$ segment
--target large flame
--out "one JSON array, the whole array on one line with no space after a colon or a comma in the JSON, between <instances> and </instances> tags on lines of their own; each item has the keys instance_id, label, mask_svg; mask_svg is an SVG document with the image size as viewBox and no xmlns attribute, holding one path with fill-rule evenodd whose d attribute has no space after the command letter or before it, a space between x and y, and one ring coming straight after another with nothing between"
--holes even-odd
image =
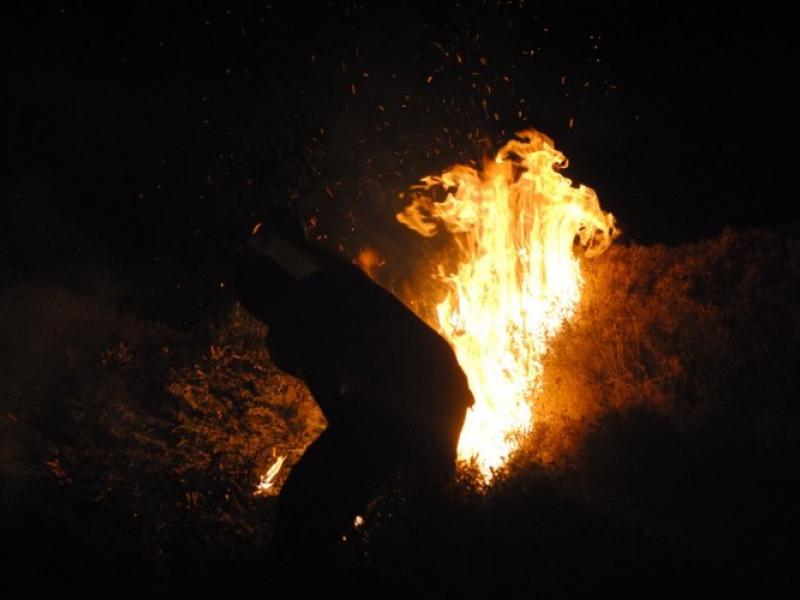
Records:
<instances>
[{"instance_id":1,"label":"large flame","mask_svg":"<svg viewBox=\"0 0 800 600\"><path fill-rule=\"evenodd\" d=\"M438 277L446 287L446 298L436 306L434 327L454 346L459 362L466 373L476 401L467 418L459 443L460 458L476 457L483 473L489 479L492 469L502 464L514 449L513 433L528 430L533 424L533 405L541 378L542 360L548 341L571 316L579 299L582 280L578 256L595 256L606 249L615 235L613 215L601 211L595 191L583 185L576 187L558 171L567 166L567 160L546 135L529 129L507 143L480 171L460 164L439 175L426 177L415 187L411 204L396 217L400 222L424 236L433 237L442 227L450 233L457 266L454 271L437 264Z\"/></svg>"}]
</instances>

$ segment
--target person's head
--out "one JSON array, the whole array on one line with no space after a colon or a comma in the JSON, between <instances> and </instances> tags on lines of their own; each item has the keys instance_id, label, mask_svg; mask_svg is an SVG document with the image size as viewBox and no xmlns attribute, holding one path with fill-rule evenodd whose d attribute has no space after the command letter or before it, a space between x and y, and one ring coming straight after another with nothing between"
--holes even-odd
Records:
<instances>
[{"instance_id":1,"label":"person's head","mask_svg":"<svg viewBox=\"0 0 800 600\"><path fill-rule=\"evenodd\" d=\"M287 207L273 208L263 222L259 223L246 244L254 252L269 257L297 281L319 271L349 262L344 256L320 244L309 241L302 220Z\"/></svg>"}]
</instances>

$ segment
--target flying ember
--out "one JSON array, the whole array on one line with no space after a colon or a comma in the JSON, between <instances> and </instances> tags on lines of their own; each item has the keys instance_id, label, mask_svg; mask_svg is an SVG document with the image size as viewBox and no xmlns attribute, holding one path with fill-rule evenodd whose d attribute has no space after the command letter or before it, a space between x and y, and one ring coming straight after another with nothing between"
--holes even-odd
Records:
<instances>
[{"instance_id":1,"label":"flying ember","mask_svg":"<svg viewBox=\"0 0 800 600\"><path fill-rule=\"evenodd\" d=\"M569 163L550 138L536 130L526 130L502 147L492 160L487 160L480 171L460 164L439 175L426 176L412 191L412 202L397 216L397 220L426 238L449 232L448 266L436 264L437 277L446 289L446 297L430 312L429 323L452 344L476 399L460 437L459 454L462 459L475 458L488 481L493 469L503 464L514 449L513 434L529 430L533 423L535 403L541 380L542 360L549 341L573 313L580 296L582 282L579 259L603 253L616 235L614 216L601 210L596 193L585 185L573 186L572 181L559 173Z\"/></svg>"}]
</instances>

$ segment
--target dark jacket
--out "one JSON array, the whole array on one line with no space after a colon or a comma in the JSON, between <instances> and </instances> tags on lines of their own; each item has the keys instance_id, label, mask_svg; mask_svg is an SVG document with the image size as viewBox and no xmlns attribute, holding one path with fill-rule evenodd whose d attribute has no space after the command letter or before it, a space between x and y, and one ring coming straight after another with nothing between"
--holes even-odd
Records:
<instances>
[{"instance_id":1,"label":"dark jacket","mask_svg":"<svg viewBox=\"0 0 800 600\"><path fill-rule=\"evenodd\" d=\"M474 403L466 377L448 343L393 295L374 282L356 266L343 262L323 269L298 281L283 279L280 291L273 286L271 299L261 298L262 304L270 304L267 342L271 357L279 368L304 380L332 427L380 429L398 437L398 444L410 443L420 449L431 444L446 447L454 453L466 409ZM250 290L248 301L259 303L258 294Z\"/></svg>"}]
</instances>

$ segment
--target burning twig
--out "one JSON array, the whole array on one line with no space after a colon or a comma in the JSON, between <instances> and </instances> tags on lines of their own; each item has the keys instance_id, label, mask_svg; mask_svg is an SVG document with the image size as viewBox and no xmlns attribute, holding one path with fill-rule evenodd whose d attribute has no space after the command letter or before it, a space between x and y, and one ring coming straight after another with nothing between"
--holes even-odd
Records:
<instances>
[{"instance_id":1,"label":"burning twig","mask_svg":"<svg viewBox=\"0 0 800 600\"><path fill-rule=\"evenodd\" d=\"M265 474L261 475L259 482L254 493L255 496L266 495L268 494L269 490L273 488L275 479L287 457L287 455L279 455L275 461Z\"/></svg>"}]
</instances>

